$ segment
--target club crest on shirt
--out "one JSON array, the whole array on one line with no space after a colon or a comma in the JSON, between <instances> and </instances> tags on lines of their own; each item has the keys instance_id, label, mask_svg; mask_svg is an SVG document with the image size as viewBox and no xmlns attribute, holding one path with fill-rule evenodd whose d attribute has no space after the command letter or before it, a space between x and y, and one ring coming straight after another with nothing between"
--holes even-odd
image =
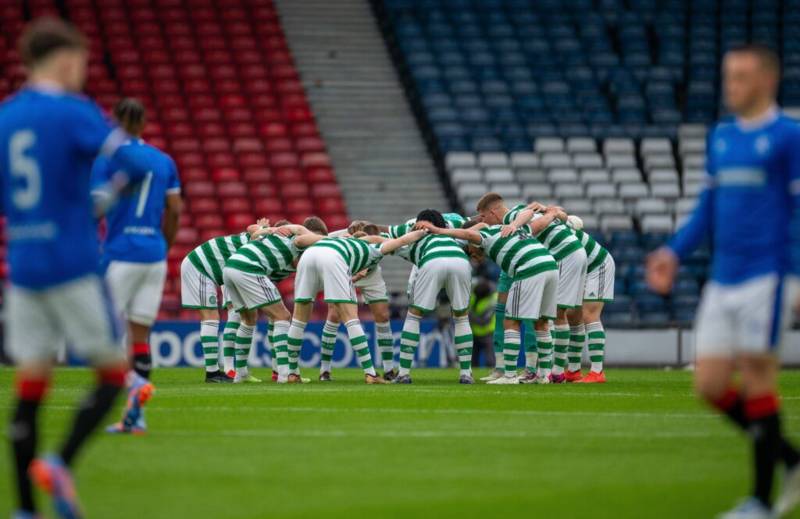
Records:
<instances>
[{"instance_id":1,"label":"club crest on shirt","mask_svg":"<svg viewBox=\"0 0 800 519\"><path fill-rule=\"evenodd\" d=\"M727 143L722 139L720 138L715 141L714 145L714 149L717 154L722 154L726 152L727 150Z\"/></svg>"},{"instance_id":2,"label":"club crest on shirt","mask_svg":"<svg viewBox=\"0 0 800 519\"><path fill-rule=\"evenodd\" d=\"M756 151L759 155L763 155L769 150L771 145L769 138L765 135L760 135L756 140L754 146Z\"/></svg>"}]
</instances>

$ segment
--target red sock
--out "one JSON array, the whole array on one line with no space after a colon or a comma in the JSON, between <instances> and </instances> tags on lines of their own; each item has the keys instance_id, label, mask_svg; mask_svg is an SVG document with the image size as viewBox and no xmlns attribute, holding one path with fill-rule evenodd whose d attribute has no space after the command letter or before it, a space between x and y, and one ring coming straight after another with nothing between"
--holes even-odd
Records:
<instances>
[{"instance_id":1,"label":"red sock","mask_svg":"<svg viewBox=\"0 0 800 519\"><path fill-rule=\"evenodd\" d=\"M42 400L46 394L49 386L49 377L40 378L24 377L18 373L15 378L17 395L20 400L38 402Z\"/></svg>"},{"instance_id":2,"label":"red sock","mask_svg":"<svg viewBox=\"0 0 800 519\"><path fill-rule=\"evenodd\" d=\"M778 397L774 392L756 397L747 399L745 403L745 414L749 420L758 420L778 413L779 407L780 407Z\"/></svg>"}]
</instances>

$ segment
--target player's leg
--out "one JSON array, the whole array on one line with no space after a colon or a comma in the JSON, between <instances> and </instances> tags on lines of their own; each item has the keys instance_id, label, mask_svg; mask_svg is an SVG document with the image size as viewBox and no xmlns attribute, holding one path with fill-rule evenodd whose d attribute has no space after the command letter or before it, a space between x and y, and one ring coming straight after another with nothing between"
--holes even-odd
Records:
<instances>
[{"instance_id":1,"label":"player's leg","mask_svg":"<svg viewBox=\"0 0 800 519\"><path fill-rule=\"evenodd\" d=\"M556 315L556 295L559 275L557 271L549 271L537 275L531 278L521 280L515 283L509 295L508 315L527 321L534 321L538 355L538 365L535 372L529 371L536 365L526 358L526 365L529 367L524 377L520 378L520 383L527 384L535 383L540 384L550 383L550 368L553 348L549 323Z\"/></svg>"},{"instance_id":2,"label":"player's leg","mask_svg":"<svg viewBox=\"0 0 800 519\"><path fill-rule=\"evenodd\" d=\"M211 279L200 273L187 257L181 262L181 298L183 308L198 310L200 318L200 330L201 344L203 349L206 378L207 382L223 382L218 369L219 329L219 317L217 295L217 287Z\"/></svg>"},{"instance_id":3,"label":"player's leg","mask_svg":"<svg viewBox=\"0 0 800 519\"><path fill-rule=\"evenodd\" d=\"M357 304L348 302L333 303L339 316L339 320L345 324L350 342L359 363L365 374L365 380L367 384L385 384L386 381L377 376L372 359L368 341L362 326L358 317L358 309ZM326 286L326 295L329 294Z\"/></svg>"},{"instance_id":4,"label":"player's leg","mask_svg":"<svg viewBox=\"0 0 800 519\"><path fill-rule=\"evenodd\" d=\"M305 330L313 309L313 303L318 293L324 286L322 270L330 258L327 251L320 247L313 247L305 252L298 263L295 279L295 301L291 323L287 336L287 343L289 359L289 376L285 379L279 374L278 383L300 383L304 382L299 372L299 356L302 345Z\"/></svg>"},{"instance_id":5,"label":"player's leg","mask_svg":"<svg viewBox=\"0 0 800 519\"><path fill-rule=\"evenodd\" d=\"M227 320L224 327L223 334L223 375L231 382L235 376L235 356L236 336L241 323L241 317L238 311L234 310L233 305L227 306ZM214 361L216 364L217 360L215 357ZM210 360L206 359L207 363Z\"/></svg>"},{"instance_id":6,"label":"player's leg","mask_svg":"<svg viewBox=\"0 0 800 519\"><path fill-rule=\"evenodd\" d=\"M614 300L615 262L609 253L602 265L587 275L586 288L584 294L584 300L582 310L582 319L585 326L588 338L588 346L591 365L590 372L581 379L581 383L605 383L604 365L605 339L605 333L601 318L604 303Z\"/></svg>"},{"instance_id":7,"label":"player's leg","mask_svg":"<svg viewBox=\"0 0 800 519\"><path fill-rule=\"evenodd\" d=\"M391 381L396 377L397 373L394 364L394 338L390 322L390 311L388 301L377 301L368 303L375 322L376 340L384 374L384 380Z\"/></svg>"},{"instance_id":8,"label":"player's leg","mask_svg":"<svg viewBox=\"0 0 800 519\"><path fill-rule=\"evenodd\" d=\"M333 305L327 305L327 314L326 321L323 327L321 338L321 357L319 381L331 381L331 364L340 322L337 311Z\"/></svg>"},{"instance_id":9,"label":"player's leg","mask_svg":"<svg viewBox=\"0 0 800 519\"><path fill-rule=\"evenodd\" d=\"M384 373L384 379L390 381L397 377L394 365L394 337L391 329L388 291L379 266L373 272L356 283L356 287L360 290L372 314L375 324L375 329L377 349Z\"/></svg>"},{"instance_id":10,"label":"player's leg","mask_svg":"<svg viewBox=\"0 0 800 519\"><path fill-rule=\"evenodd\" d=\"M472 268L468 261L453 261L446 259L442 262L447 262L449 268L445 285L445 289L452 308L454 321L454 342L457 352L460 371L459 378L459 384L474 384L471 367L472 353L474 345L474 340L468 314L471 294Z\"/></svg>"},{"instance_id":11,"label":"player's leg","mask_svg":"<svg viewBox=\"0 0 800 519\"><path fill-rule=\"evenodd\" d=\"M265 306L260 309L269 319L274 325L274 330L272 339L274 348L278 377L279 379L282 375L284 380L288 378L289 370L289 364L288 347L287 343L290 324L291 315L282 301L278 301Z\"/></svg>"},{"instance_id":12,"label":"player's leg","mask_svg":"<svg viewBox=\"0 0 800 519\"><path fill-rule=\"evenodd\" d=\"M487 381L495 379L502 375L504 362L503 352L504 346L504 336L503 323L505 319L505 311L508 294L512 281L510 277L504 273L501 273L497 287L497 299L495 307L495 321L496 325L493 335L493 347L495 359L495 367L490 374L480 379L482 381Z\"/></svg>"},{"instance_id":13,"label":"player's leg","mask_svg":"<svg viewBox=\"0 0 800 519\"><path fill-rule=\"evenodd\" d=\"M518 384L517 371L517 365L519 357L519 352L521 344L520 330L521 328L519 320L506 317L503 324L504 334L503 357L503 376L492 380L488 381L489 384ZM509 292L509 301L514 296Z\"/></svg>"},{"instance_id":14,"label":"player's leg","mask_svg":"<svg viewBox=\"0 0 800 519\"><path fill-rule=\"evenodd\" d=\"M255 330L257 323L257 311L244 308L238 309L241 321L236 333L235 342L235 355L234 368L236 372L234 383L251 382L261 382L250 374L249 371L249 358L252 346Z\"/></svg>"},{"instance_id":15,"label":"player's leg","mask_svg":"<svg viewBox=\"0 0 800 519\"><path fill-rule=\"evenodd\" d=\"M54 329L55 322L41 295L11 286L6 290L5 297L6 312L5 345L15 363L15 400L9 426L9 439L12 447L17 490L18 509L20 513L35 514L36 510L32 485L29 473L29 467L35 456L38 440L38 413L51 380L51 360L60 341L58 330Z\"/></svg>"},{"instance_id":16,"label":"player's leg","mask_svg":"<svg viewBox=\"0 0 800 519\"><path fill-rule=\"evenodd\" d=\"M551 382L551 376L553 357L553 342L548 319L540 319L535 322L535 329L536 345L538 353L537 379L537 383L541 383L545 384Z\"/></svg>"},{"instance_id":17,"label":"player's leg","mask_svg":"<svg viewBox=\"0 0 800 519\"><path fill-rule=\"evenodd\" d=\"M392 383L405 384L413 383L410 374L413 362L420 340L420 322L424 314L433 311L437 303L438 294L443 286L439 274L434 265L438 260L433 260L415 270L415 274L409 288L409 305L401 334L400 363L397 377Z\"/></svg>"},{"instance_id":18,"label":"player's leg","mask_svg":"<svg viewBox=\"0 0 800 519\"><path fill-rule=\"evenodd\" d=\"M78 506L70 469L82 447L112 407L115 400L124 387L128 365L119 343L121 336L121 326L108 290L101 279L95 276L86 276L58 287L48 294L48 312L54 329L62 331L68 343L73 345L78 356L87 360L95 369L97 376L97 383L79 406L71 427L57 454L36 460L31 464L30 473L38 485L53 496L55 507L63 517L78 516Z\"/></svg>"},{"instance_id":19,"label":"player's leg","mask_svg":"<svg viewBox=\"0 0 800 519\"><path fill-rule=\"evenodd\" d=\"M149 341L150 330L157 316L160 306L167 273L166 262L160 262L136 265L142 272L140 282L130 298L125 312L127 316L132 352L132 365L137 374L146 379L150 379L150 372L152 368L152 360Z\"/></svg>"}]
</instances>

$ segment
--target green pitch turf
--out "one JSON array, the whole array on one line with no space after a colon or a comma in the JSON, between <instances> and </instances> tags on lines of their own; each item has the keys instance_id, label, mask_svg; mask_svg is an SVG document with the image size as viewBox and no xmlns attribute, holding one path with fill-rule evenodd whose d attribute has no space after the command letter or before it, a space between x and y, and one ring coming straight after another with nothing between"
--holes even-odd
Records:
<instances>
[{"instance_id":1,"label":"green pitch turf","mask_svg":"<svg viewBox=\"0 0 800 519\"><path fill-rule=\"evenodd\" d=\"M220 518L255 519L285 517L474 517L709 518L733 505L749 489L748 447L739 434L697 402L690 391L690 372L647 370L609 370L607 385L513 386L458 386L452 370L415 370L413 386L366 387L358 370L338 370L334 383L301 386L251 385L205 385L198 369L165 369L154 372L158 390L147 410L151 432L147 437L96 437L78 460L78 484L89 518ZM91 376L86 370L60 369L41 423L46 448L55 446ZM782 379L787 431L800 442L800 372L784 372ZM8 449L4 446L0 453L0 517L8 517L13 500ZM5 424L12 405L12 371L0 368L0 403Z\"/></svg>"}]
</instances>

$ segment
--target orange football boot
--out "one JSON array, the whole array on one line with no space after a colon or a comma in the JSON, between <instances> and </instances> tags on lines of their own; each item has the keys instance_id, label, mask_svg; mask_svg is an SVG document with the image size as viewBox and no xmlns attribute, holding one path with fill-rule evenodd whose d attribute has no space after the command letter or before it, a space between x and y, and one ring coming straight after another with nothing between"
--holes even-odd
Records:
<instances>
[{"instance_id":1,"label":"orange football boot","mask_svg":"<svg viewBox=\"0 0 800 519\"><path fill-rule=\"evenodd\" d=\"M573 371L566 370L564 373L566 382L570 383L575 382L576 382L582 379L582 374L581 370Z\"/></svg>"},{"instance_id":2,"label":"orange football boot","mask_svg":"<svg viewBox=\"0 0 800 519\"><path fill-rule=\"evenodd\" d=\"M605 383L606 379L604 373L605 372L596 372L590 371L588 374L575 383L588 383L586 384L595 383Z\"/></svg>"}]
</instances>

